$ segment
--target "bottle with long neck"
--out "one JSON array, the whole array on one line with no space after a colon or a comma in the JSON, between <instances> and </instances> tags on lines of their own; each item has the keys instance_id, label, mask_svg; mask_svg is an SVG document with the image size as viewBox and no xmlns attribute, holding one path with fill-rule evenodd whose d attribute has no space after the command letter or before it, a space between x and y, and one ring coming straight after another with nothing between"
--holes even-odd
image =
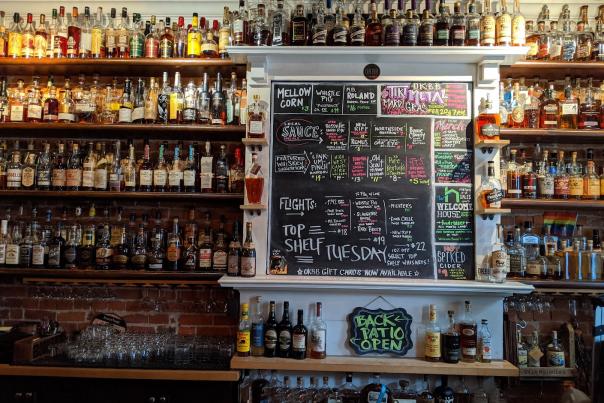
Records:
<instances>
[{"instance_id":1,"label":"bottle with long neck","mask_svg":"<svg viewBox=\"0 0 604 403\"><path fill-rule=\"evenodd\" d=\"M477 358L477 328L476 321L472 318L471 305L470 301L465 301L465 307L464 314L459 323L459 327L461 336L461 357L463 362L475 362Z\"/></svg>"}]
</instances>

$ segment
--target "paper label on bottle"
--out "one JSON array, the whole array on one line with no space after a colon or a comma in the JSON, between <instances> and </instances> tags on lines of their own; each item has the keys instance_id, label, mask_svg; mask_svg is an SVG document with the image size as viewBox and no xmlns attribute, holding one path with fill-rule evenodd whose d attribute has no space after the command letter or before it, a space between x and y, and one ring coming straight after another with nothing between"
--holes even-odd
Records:
<instances>
[{"instance_id":1,"label":"paper label on bottle","mask_svg":"<svg viewBox=\"0 0 604 403\"><path fill-rule=\"evenodd\" d=\"M572 196L582 196L583 194L583 184L584 186L582 177L571 176L569 180L569 194Z\"/></svg>"},{"instance_id":2,"label":"paper label on bottle","mask_svg":"<svg viewBox=\"0 0 604 403\"><path fill-rule=\"evenodd\" d=\"M121 123L131 123L132 121L132 109L126 108L120 108L118 114L118 121Z\"/></svg>"},{"instance_id":3,"label":"paper label on bottle","mask_svg":"<svg viewBox=\"0 0 604 403\"><path fill-rule=\"evenodd\" d=\"M19 261L20 251L19 245L13 244L8 244L6 247L6 256L5 260L6 264L17 265Z\"/></svg>"},{"instance_id":4,"label":"paper label on bottle","mask_svg":"<svg viewBox=\"0 0 604 403\"><path fill-rule=\"evenodd\" d=\"M139 172L139 176L140 186L152 186L153 184L153 171L151 170L145 170L141 169Z\"/></svg>"},{"instance_id":5,"label":"paper label on bottle","mask_svg":"<svg viewBox=\"0 0 604 403\"><path fill-rule=\"evenodd\" d=\"M173 186L178 187L182 185L183 177L183 171L177 170L170 170L169 173L168 178L169 186Z\"/></svg>"},{"instance_id":6,"label":"paper label on bottle","mask_svg":"<svg viewBox=\"0 0 604 403\"><path fill-rule=\"evenodd\" d=\"M578 106L576 102L572 102L574 103L562 103L561 106L561 114L564 115L577 115L578 113Z\"/></svg>"},{"instance_id":7,"label":"paper label on bottle","mask_svg":"<svg viewBox=\"0 0 604 403\"><path fill-rule=\"evenodd\" d=\"M501 14L498 18L496 22L497 30L496 28L497 36L497 41L499 44L511 41L512 31L512 25L511 16L508 14Z\"/></svg>"},{"instance_id":8,"label":"paper label on bottle","mask_svg":"<svg viewBox=\"0 0 604 403\"><path fill-rule=\"evenodd\" d=\"M531 275L539 276L541 273L541 266L536 262L527 262L527 273Z\"/></svg>"},{"instance_id":9,"label":"paper label on bottle","mask_svg":"<svg viewBox=\"0 0 604 403\"><path fill-rule=\"evenodd\" d=\"M22 174L22 186L28 188L33 186L34 185L35 175L35 169L31 167L27 167L23 169Z\"/></svg>"},{"instance_id":10,"label":"paper label on bottle","mask_svg":"<svg viewBox=\"0 0 604 403\"><path fill-rule=\"evenodd\" d=\"M528 353L528 365L531 367L539 367L540 365L540 360L543 355L544 355L540 348L532 348Z\"/></svg>"},{"instance_id":11,"label":"paper label on bottle","mask_svg":"<svg viewBox=\"0 0 604 403\"><path fill-rule=\"evenodd\" d=\"M56 187L65 186L66 176L66 171L63 169L54 169L52 172L52 186Z\"/></svg>"},{"instance_id":12,"label":"paper label on bottle","mask_svg":"<svg viewBox=\"0 0 604 403\"><path fill-rule=\"evenodd\" d=\"M380 397L380 392L378 391L369 391L367 395L367 403L378 403L379 395ZM388 393L384 393L384 394L380 403L387 403L388 401Z\"/></svg>"},{"instance_id":13,"label":"paper label on bottle","mask_svg":"<svg viewBox=\"0 0 604 403\"><path fill-rule=\"evenodd\" d=\"M45 250L44 246L40 245L41 244L37 244L32 246L32 265L36 266L40 266L44 265L44 254ZM2 263L1 258L0 259L0 263Z\"/></svg>"},{"instance_id":14,"label":"paper label on bottle","mask_svg":"<svg viewBox=\"0 0 604 403\"><path fill-rule=\"evenodd\" d=\"M488 207L493 208L497 208L501 207L501 201L504 197L504 194L502 189L493 189L487 193L485 197L486 197L486 201L488 205Z\"/></svg>"},{"instance_id":15,"label":"paper label on bottle","mask_svg":"<svg viewBox=\"0 0 604 403\"><path fill-rule=\"evenodd\" d=\"M138 121L143 119L145 110L144 107L140 106L142 107L137 107L132 110L131 117L131 121Z\"/></svg>"},{"instance_id":16,"label":"paper label on bottle","mask_svg":"<svg viewBox=\"0 0 604 403\"><path fill-rule=\"evenodd\" d=\"M290 331L288 330L282 330L279 334L279 346L280 350L285 351L289 350L290 349L292 340L291 341L292 336Z\"/></svg>"},{"instance_id":17,"label":"paper label on bottle","mask_svg":"<svg viewBox=\"0 0 604 403\"><path fill-rule=\"evenodd\" d=\"M42 117L42 107L39 105L33 104L29 104L28 107L28 118L41 119Z\"/></svg>"},{"instance_id":18,"label":"paper label on bottle","mask_svg":"<svg viewBox=\"0 0 604 403\"><path fill-rule=\"evenodd\" d=\"M426 357L437 358L441 356L441 336L440 332L426 331L425 336L425 348L424 352Z\"/></svg>"},{"instance_id":19,"label":"paper label on bottle","mask_svg":"<svg viewBox=\"0 0 604 403\"><path fill-rule=\"evenodd\" d=\"M9 168L7 171L7 187L19 187L21 186L22 176L22 170L20 169Z\"/></svg>"},{"instance_id":20,"label":"paper label on bottle","mask_svg":"<svg viewBox=\"0 0 604 403\"><path fill-rule=\"evenodd\" d=\"M482 36L481 43L483 45L494 45L496 37L496 22L495 18L491 15L487 15L482 17L480 24L481 38Z\"/></svg>"},{"instance_id":21,"label":"paper label on bottle","mask_svg":"<svg viewBox=\"0 0 604 403\"><path fill-rule=\"evenodd\" d=\"M248 133L253 134L264 134L264 128L263 121L254 120L250 120L249 123L249 129Z\"/></svg>"},{"instance_id":22,"label":"paper label on bottle","mask_svg":"<svg viewBox=\"0 0 604 403\"><path fill-rule=\"evenodd\" d=\"M311 351L319 353L324 353L326 350L326 329L311 329L310 344L311 342Z\"/></svg>"},{"instance_id":23,"label":"paper label on bottle","mask_svg":"<svg viewBox=\"0 0 604 403\"><path fill-rule=\"evenodd\" d=\"M517 354L517 366L520 367L524 368L528 366L528 354L526 350L522 348L519 348Z\"/></svg>"},{"instance_id":24,"label":"paper label on bottle","mask_svg":"<svg viewBox=\"0 0 604 403\"><path fill-rule=\"evenodd\" d=\"M272 329L267 329L264 335L264 342L265 348L270 349L272 350L276 348L278 339L276 330Z\"/></svg>"},{"instance_id":25,"label":"paper label on bottle","mask_svg":"<svg viewBox=\"0 0 604 403\"><path fill-rule=\"evenodd\" d=\"M165 170L161 169L157 170L153 170L153 180L154 186L158 186L161 187L165 186L167 182L167 174Z\"/></svg>"},{"instance_id":26,"label":"paper label on bottle","mask_svg":"<svg viewBox=\"0 0 604 403\"><path fill-rule=\"evenodd\" d=\"M486 339L481 339L480 341L479 339L480 351L480 359L483 360L491 360L492 358L492 350L491 341Z\"/></svg>"},{"instance_id":27,"label":"paper label on bottle","mask_svg":"<svg viewBox=\"0 0 604 403\"><path fill-rule=\"evenodd\" d=\"M212 187L213 171L212 173L213 165L213 157L201 157L200 162L200 189L211 189Z\"/></svg>"},{"instance_id":28,"label":"paper label on bottle","mask_svg":"<svg viewBox=\"0 0 604 403\"><path fill-rule=\"evenodd\" d=\"M106 190L107 188L107 170L105 169L96 169L94 173L94 185L95 189Z\"/></svg>"},{"instance_id":29,"label":"paper label on bottle","mask_svg":"<svg viewBox=\"0 0 604 403\"><path fill-rule=\"evenodd\" d=\"M560 351L547 351L547 363L549 367L565 367L565 356L564 352Z\"/></svg>"},{"instance_id":30,"label":"paper label on bottle","mask_svg":"<svg viewBox=\"0 0 604 403\"><path fill-rule=\"evenodd\" d=\"M585 192L587 196L600 196L601 194L600 185L600 181L601 180L596 177L594 178L590 178L586 180L586 192Z\"/></svg>"},{"instance_id":31,"label":"paper label on bottle","mask_svg":"<svg viewBox=\"0 0 604 403\"><path fill-rule=\"evenodd\" d=\"M62 121L71 122L75 121L75 116L73 113L69 113L61 112L58 115L58 119Z\"/></svg>"},{"instance_id":32,"label":"paper label on bottle","mask_svg":"<svg viewBox=\"0 0 604 403\"><path fill-rule=\"evenodd\" d=\"M227 273L233 275L238 275L239 271L240 259L238 255L229 255L227 261Z\"/></svg>"},{"instance_id":33,"label":"paper label on bottle","mask_svg":"<svg viewBox=\"0 0 604 403\"><path fill-rule=\"evenodd\" d=\"M491 123L486 123L488 124L484 124L481 128L481 132L482 136L489 138L491 138L499 135L500 133L500 129L499 125Z\"/></svg>"},{"instance_id":34,"label":"paper label on bottle","mask_svg":"<svg viewBox=\"0 0 604 403\"><path fill-rule=\"evenodd\" d=\"M166 253L166 258L171 262L175 262L179 260L180 260L181 254L181 249L177 244L172 244L168 246Z\"/></svg>"},{"instance_id":35,"label":"paper label on bottle","mask_svg":"<svg viewBox=\"0 0 604 403\"><path fill-rule=\"evenodd\" d=\"M292 349L295 351L299 352L306 351L306 335L302 334L293 334L292 343Z\"/></svg>"},{"instance_id":36,"label":"paper label on bottle","mask_svg":"<svg viewBox=\"0 0 604 403\"><path fill-rule=\"evenodd\" d=\"M393 403L417 403L417 400L415 399L410 399L398 398L400 399L394 398L393 401Z\"/></svg>"},{"instance_id":37,"label":"paper label on bottle","mask_svg":"<svg viewBox=\"0 0 604 403\"><path fill-rule=\"evenodd\" d=\"M79 169L68 169L65 171L66 183L65 181L66 186L71 187L77 187L81 186L82 178L82 171Z\"/></svg>"},{"instance_id":38,"label":"paper label on bottle","mask_svg":"<svg viewBox=\"0 0 604 403\"><path fill-rule=\"evenodd\" d=\"M82 186L88 188L90 188L94 187L94 180L95 174L91 167L88 167L88 169L86 169L86 164L84 164L85 166L84 170L82 173Z\"/></svg>"},{"instance_id":39,"label":"paper label on bottle","mask_svg":"<svg viewBox=\"0 0 604 403\"><path fill-rule=\"evenodd\" d=\"M244 276L248 277L255 276L256 272L256 261L255 257L242 257L241 260L241 275Z\"/></svg>"},{"instance_id":40,"label":"paper label on bottle","mask_svg":"<svg viewBox=\"0 0 604 403\"><path fill-rule=\"evenodd\" d=\"M196 180L195 170L186 170L184 171L183 172L183 182L185 187L194 187L195 185L195 178Z\"/></svg>"},{"instance_id":41,"label":"paper label on bottle","mask_svg":"<svg viewBox=\"0 0 604 403\"><path fill-rule=\"evenodd\" d=\"M24 120L24 109L23 105L12 105L10 108L10 120L14 122L20 122Z\"/></svg>"},{"instance_id":42,"label":"paper label on bottle","mask_svg":"<svg viewBox=\"0 0 604 403\"><path fill-rule=\"evenodd\" d=\"M237 352L242 353L249 353L250 351L250 333L249 329L245 330L242 330L238 331L237 336Z\"/></svg>"},{"instance_id":43,"label":"paper label on bottle","mask_svg":"<svg viewBox=\"0 0 604 403\"><path fill-rule=\"evenodd\" d=\"M0 264L5 264L6 260L6 244L0 244Z\"/></svg>"}]
</instances>

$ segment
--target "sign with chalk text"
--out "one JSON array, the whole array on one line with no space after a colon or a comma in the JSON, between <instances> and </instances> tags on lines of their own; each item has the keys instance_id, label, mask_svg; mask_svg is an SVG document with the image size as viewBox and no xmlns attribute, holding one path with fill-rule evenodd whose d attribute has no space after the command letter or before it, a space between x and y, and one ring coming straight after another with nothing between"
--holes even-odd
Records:
<instances>
[{"instance_id":1,"label":"sign with chalk text","mask_svg":"<svg viewBox=\"0 0 604 403\"><path fill-rule=\"evenodd\" d=\"M411 332L412 318L403 307L389 310L379 309L374 310L365 308L357 307L348 316L348 344L358 355L373 354L391 354L403 356L413 347Z\"/></svg>"},{"instance_id":2,"label":"sign with chalk text","mask_svg":"<svg viewBox=\"0 0 604 403\"><path fill-rule=\"evenodd\" d=\"M473 279L473 138L471 124L470 83L406 82L393 83L375 82L273 82L272 94L271 189L270 204L269 273L279 275Z\"/></svg>"}]
</instances>

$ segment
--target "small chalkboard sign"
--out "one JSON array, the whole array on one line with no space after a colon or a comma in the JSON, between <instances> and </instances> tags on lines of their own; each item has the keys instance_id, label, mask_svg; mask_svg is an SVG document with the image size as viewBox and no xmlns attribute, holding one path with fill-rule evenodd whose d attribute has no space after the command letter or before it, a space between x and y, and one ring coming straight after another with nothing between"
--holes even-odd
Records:
<instances>
[{"instance_id":1,"label":"small chalkboard sign","mask_svg":"<svg viewBox=\"0 0 604 403\"><path fill-rule=\"evenodd\" d=\"M362 307L356 307L348 316L348 326L349 332L348 343L357 355L374 354L391 354L403 356L413 347L411 332L412 317L407 312L404 308L397 308L389 310L379 309L370 309Z\"/></svg>"}]
</instances>

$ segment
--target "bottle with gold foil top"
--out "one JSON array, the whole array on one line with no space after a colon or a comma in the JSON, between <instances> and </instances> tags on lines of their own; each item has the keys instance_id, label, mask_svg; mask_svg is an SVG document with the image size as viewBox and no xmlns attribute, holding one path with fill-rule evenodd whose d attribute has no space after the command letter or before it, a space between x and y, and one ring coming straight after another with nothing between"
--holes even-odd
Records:
<instances>
[{"instance_id":1,"label":"bottle with gold foil top","mask_svg":"<svg viewBox=\"0 0 604 403\"><path fill-rule=\"evenodd\" d=\"M484 5L484 10L480 22L480 46L494 46L496 42L496 20L491 10L491 5L490 0L485 0Z\"/></svg>"},{"instance_id":2,"label":"bottle with gold foil top","mask_svg":"<svg viewBox=\"0 0 604 403\"><path fill-rule=\"evenodd\" d=\"M512 40L512 46L524 46L526 42L526 32L525 27L526 21L520 10L519 0L514 0L514 13L511 24L512 28L511 32Z\"/></svg>"},{"instance_id":3,"label":"bottle with gold foil top","mask_svg":"<svg viewBox=\"0 0 604 403\"><path fill-rule=\"evenodd\" d=\"M583 178L581 174L581 167L577 161L577 152L573 151L571 155L571 162L569 175L569 192L570 198L577 199L581 199L583 196Z\"/></svg>"},{"instance_id":4,"label":"bottle with gold foil top","mask_svg":"<svg viewBox=\"0 0 604 403\"><path fill-rule=\"evenodd\" d=\"M496 20L496 42L497 46L510 46L512 43L512 16L508 13L506 4L507 0L503 0L501 4L501 11Z\"/></svg>"},{"instance_id":5,"label":"bottle with gold foil top","mask_svg":"<svg viewBox=\"0 0 604 403\"><path fill-rule=\"evenodd\" d=\"M437 323L437 314L436 305L431 304L429 308L429 323L426 327L425 334L425 359L428 361L436 362L440 361L441 357L441 334L440 329Z\"/></svg>"},{"instance_id":6,"label":"bottle with gold foil top","mask_svg":"<svg viewBox=\"0 0 604 403\"><path fill-rule=\"evenodd\" d=\"M187 57L194 58L200 57L201 53L201 32L199 29L198 14L194 12L192 20L192 25L187 34Z\"/></svg>"}]
</instances>

